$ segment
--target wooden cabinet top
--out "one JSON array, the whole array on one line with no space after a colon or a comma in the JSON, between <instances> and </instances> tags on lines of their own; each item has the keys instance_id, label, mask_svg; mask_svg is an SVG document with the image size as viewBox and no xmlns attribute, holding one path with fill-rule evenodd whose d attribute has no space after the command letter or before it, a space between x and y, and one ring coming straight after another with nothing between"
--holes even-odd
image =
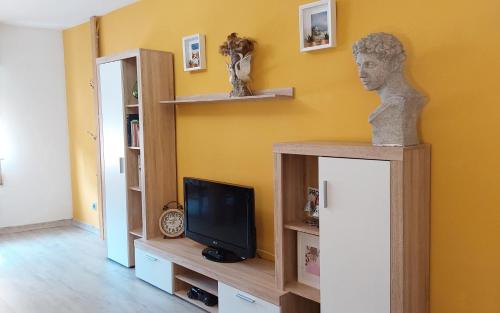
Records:
<instances>
[{"instance_id":1,"label":"wooden cabinet top","mask_svg":"<svg viewBox=\"0 0 500 313\"><path fill-rule=\"evenodd\" d=\"M424 144L414 146L400 147L388 147L374 146L370 143L333 141L304 141L300 142L293 142L275 143L273 146L273 153L307 155L333 157L340 157L366 159L383 160L395 160L393 161L403 160L405 151L409 151L417 149L430 149L430 145Z\"/></svg>"}]
</instances>

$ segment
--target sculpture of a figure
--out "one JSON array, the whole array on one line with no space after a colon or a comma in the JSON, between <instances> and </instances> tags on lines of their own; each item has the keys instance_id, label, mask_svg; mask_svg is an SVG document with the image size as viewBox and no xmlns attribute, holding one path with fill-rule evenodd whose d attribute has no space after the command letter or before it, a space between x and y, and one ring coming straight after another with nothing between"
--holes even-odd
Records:
<instances>
[{"instance_id":1,"label":"sculpture of a figure","mask_svg":"<svg viewBox=\"0 0 500 313\"><path fill-rule=\"evenodd\" d=\"M372 33L353 44L353 52L358 68L360 78L365 88L370 91L377 91L381 99L381 105L369 116L369 121L372 125L372 144L380 146L405 146L416 145L420 143L418 134L417 125L422 108L426 102L426 98L408 83L404 76L404 64L406 57L403 45L395 36L385 33Z\"/></svg>"}]
</instances>

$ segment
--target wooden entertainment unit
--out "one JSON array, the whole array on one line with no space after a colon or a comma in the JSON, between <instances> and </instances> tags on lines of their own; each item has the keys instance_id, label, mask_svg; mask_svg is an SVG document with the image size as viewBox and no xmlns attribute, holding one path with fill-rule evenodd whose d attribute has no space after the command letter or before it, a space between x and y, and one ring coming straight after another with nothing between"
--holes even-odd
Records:
<instances>
[{"instance_id":1,"label":"wooden entertainment unit","mask_svg":"<svg viewBox=\"0 0 500 313\"><path fill-rule=\"evenodd\" d=\"M232 313L236 312L241 313L253 312L266 313L298 313L319 312L319 306L315 303L280 290L276 286L274 262L256 258L237 263L219 263L207 260L202 257L202 250L206 247L187 238L167 240L160 238L148 240L140 239L135 241L136 255L136 272L138 277L209 312ZM197 287L219 297L219 305L214 307L205 306L202 302L187 298L187 290L193 286ZM170 278L163 281L157 281L159 276Z\"/></svg>"},{"instance_id":2,"label":"wooden entertainment unit","mask_svg":"<svg viewBox=\"0 0 500 313\"><path fill-rule=\"evenodd\" d=\"M202 258L203 246L187 238L170 240L145 238L135 241L137 276L210 312L231 313L328 313L332 312L425 313L429 312L429 253L430 145L407 147L375 147L369 144L328 142L301 142L274 145L275 173L275 229L276 263L256 258L237 263L216 263ZM321 288L314 288L300 281L298 273L298 237L301 232L318 237L321 263ZM319 188L320 229L303 223L303 213L308 187ZM219 307L207 307L203 303L187 298L187 291L192 285L219 297ZM170 278L156 283L159 277Z\"/></svg>"}]
</instances>

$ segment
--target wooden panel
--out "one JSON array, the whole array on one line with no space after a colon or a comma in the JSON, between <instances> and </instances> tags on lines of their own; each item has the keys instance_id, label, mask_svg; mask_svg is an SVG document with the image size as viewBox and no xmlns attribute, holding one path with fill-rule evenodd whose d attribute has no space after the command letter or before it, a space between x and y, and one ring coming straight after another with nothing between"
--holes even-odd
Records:
<instances>
[{"instance_id":1,"label":"wooden panel","mask_svg":"<svg viewBox=\"0 0 500 313\"><path fill-rule=\"evenodd\" d=\"M283 155L278 153L274 153L274 220L275 228L274 226L275 240L275 281L277 288L284 290L284 275L285 261L283 257L284 255L284 238L283 205L283 201L282 197L283 193L282 177Z\"/></svg>"},{"instance_id":2,"label":"wooden panel","mask_svg":"<svg viewBox=\"0 0 500 313\"><path fill-rule=\"evenodd\" d=\"M297 221L299 222L293 222L285 224L284 227L286 229L295 230L299 232L303 232L309 234L317 236L319 236L319 227L310 225L304 222Z\"/></svg>"},{"instance_id":3,"label":"wooden panel","mask_svg":"<svg viewBox=\"0 0 500 313\"><path fill-rule=\"evenodd\" d=\"M289 293L282 297L282 301L281 312L284 313L320 313L320 304L316 302L309 300L293 294Z\"/></svg>"},{"instance_id":4,"label":"wooden panel","mask_svg":"<svg viewBox=\"0 0 500 313\"><path fill-rule=\"evenodd\" d=\"M169 240L159 239L144 240L144 239L134 241L136 246L146 251L150 251L154 254L171 261L176 264L226 284L233 286L238 289L253 295L273 304L279 305L280 298L285 292L276 289L275 283L274 266L273 262L257 258L251 259L236 263L219 263L206 260L202 255L202 250L206 247L186 238Z\"/></svg>"},{"instance_id":5,"label":"wooden panel","mask_svg":"<svg viewBox=\"0 0 500 313\"><path fill-rule=\"evenodd\" d=\"M143 213L145 238L152 238L160 236L159 223L159 218L163 211L163 206L169 202L177 200L177 186L175 118L175 105L163 105L159 103L160 99L174 99L173 74L173 57L171 53L146 50L141 49L139 58L140 66L139 76L140 100L140 115L142 130L143 153L141 155L144 164L142 174L143 188L146 192L143 197Z\"/></svg>"},{"instance_id":6,"label":"wooden panel","mask_svg":"<svg viewBox=\"0 0 500 313\"><path fill-rule=\"evenodd\" d=\"M404 292L404 313L429 313L430 285L430 188L430 148L429 148L416 151L405 151L403 168L404 172L404 181L403 186L404 198L403 202L404 208Z\"/></svg>"},{"instance_id":7,"label":"wooden panel","mask_svg":"<svg viewBox=\"0 0 500 313\"><path fill-rule=\"evenodd\" d=\"M316 288L294 281L296 282L290 282L285 285L285 290L288 291L292 292L294 294L310 300L314 302L319 303L320 301L320 290Z\"/></svg>"},{"instance_id":8,"label":"wooden panel","mask_svg":"<svg viewBox=\"0 0 500 313\"><path fill-rule=\"evenodd\" d=\"M175 277L177 279L185 282L191 285L201 289L213 295L218 296L217 281L197 273L193 271L189 271L182 274L176 274Z\"/></svg>"},{"instance_id":9,"label":"wooden panel","mask_svg":"<svg viewBox=\"0 0 500 313\"><path fill-rule=\"evenodd\" d=\"M369 143L339 142L333 141L312 141L308 142L277 143L273 145L273 149L274 153L308 155L336 157L365 159L384 160L403 160L403 151L418 149L425 149L428 145L423 144L409 147L386 147L374 146Z\"/></svg>"},{"instance_id":10,"label":"wooden panel","mask_svg":"<svg viewBox=\"0 0 500 313\"><path fill-rule=\"evenodd\" d=\"M95 136L96 140L97 162L97 184L97 203L99 223L99 235L101 240L105 240L104 221L104 215L102 191L101 162L101 140L100 119L99 94L99 77L96 60L99 55L99 50L98 17L94 16L90 20L91 63L92 65L92 84L91 82L94 107L96 115L96 132Z\"/></svg>"},{"instance_id":11,"label":"wooden panel","mask_svg":"<svg viewBox=\"0 0 500 313\"><path fill-rule=\"evenodd\" d=\"M403 161L391 161L391 245L391 313L404 313L403 306L404 298L403 294L404 278L403 270L404 238L403 234L404 226L403 220L404 216L403 195Z\"/></svg>"}]
</instances>

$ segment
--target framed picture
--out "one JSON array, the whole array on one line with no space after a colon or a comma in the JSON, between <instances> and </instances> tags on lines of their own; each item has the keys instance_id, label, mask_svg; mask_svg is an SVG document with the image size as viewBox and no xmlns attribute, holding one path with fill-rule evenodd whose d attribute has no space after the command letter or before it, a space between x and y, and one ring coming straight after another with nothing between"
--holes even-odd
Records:
<instances>
[{"instance_id":1,"label":"framed picture","mask_svg":"<svg viewBox=\"0 0 500 313\"><path fill-rule=\"evenodd\" d=\"M334 0L333 5L330 0L323 0L299 6L300 51L304 52L332 47L336 47L336 4Z\"/></svg>"},{"instance_id":2,"label":"framed picture","mask_svg":"<svg viewBox=\"0 0 500 313\"><path fill-rule=\"evenodd\" d=\"M306 220L305 222L312 225L319 226L319 191L317 188L309 187L307 189L307 201L305 206L304 209Z\"/></svg>"},{"instance_id":3,"label":"framed picture","mask_svg":"<svg viewBox=\"0 0 500 313\"><path fill-rule=\"evenodd\" d=\"M184 71L194 71L206 69L205 48L205 36L201 34L196 34L184 37L183 38L183 55Z\"/></svg>"},{"instance_id":4,"label":"framed picture","mask_svg":"<svg viewBox=\"0 0 500 313\"><path fill-rule=\"evenodd\" d=\"M306 233L298 232L297 234L297 238L298 266L298 282L308 285L315 288L320 288L320 261L319 238L318 236L312 235Z\"/></svg>"}]
</instances>

